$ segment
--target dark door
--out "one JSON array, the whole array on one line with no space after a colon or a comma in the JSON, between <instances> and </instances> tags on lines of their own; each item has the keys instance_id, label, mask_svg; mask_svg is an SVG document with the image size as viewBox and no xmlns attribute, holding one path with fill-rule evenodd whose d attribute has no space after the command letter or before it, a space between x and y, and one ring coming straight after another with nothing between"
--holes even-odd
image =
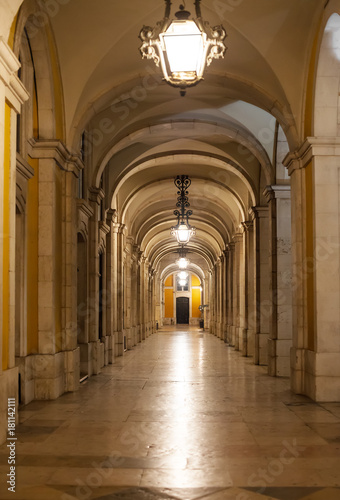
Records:
<instances>
[{"instance_id":1,"label":"dark door","mask_svg":"<svg viewBox=\"0 0 340 500\"><path fill-rule=\"evenodd\" d=\"M189 324L189 298L185 297L180 297L176 299L176 312L177 324Z\"/></svg>"}]
</instances>

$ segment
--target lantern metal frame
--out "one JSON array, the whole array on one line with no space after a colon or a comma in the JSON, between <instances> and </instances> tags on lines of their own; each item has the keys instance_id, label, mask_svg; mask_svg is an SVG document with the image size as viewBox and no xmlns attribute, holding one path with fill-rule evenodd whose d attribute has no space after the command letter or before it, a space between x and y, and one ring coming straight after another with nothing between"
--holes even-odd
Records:
<instances>
[{"instance_id":1,"label":"lantern metal frame","mask_svg":"<svg viewBox=\"0 0 340 500\"><path fill-rule=\"evenodd\" d=\"M165 12L163 20L159 21L155 27L145 26L141 29L139 36L142 42L140 49L142 57L153 60L156 65L161 67L165 81L172 86L181 89L181 94L185 95L186 88L197 85L203 78L205 68L210 65L213 60L223 58L226 50L224 39L227 37L226 32L222 25L211 27L208 22L203 20L201 12L200 0L194 0L196 18L190 19L191 13L186 10L183 5L180 5L180 10L174 14L177 19L170 19L171 9L171 0L165 0ZM196 31L189 33L192 40L196 35L201 37L200 44L201 60L197 62L195 71L190 70L178 71L171 71L169 59L166 48L165 37L174 36L180 36L185 41L185 30L189 25Z\"/></svg>"},{"instance_id":2,"label":"lantern metal frame","mask_svg":"<svg viewBox=\"0 0 340 500\"><path fill-rule=\"evenodd\" d=\"M177 209L173 212L177 219L177 224L170 229L171 235L176 237L177 241L183 246L187 244L190 240L190 238L196 234L196 228L190 225L189 221L189 217L193 214L192 210L187 210L190 206L188 195L188 189L191 184L190 178L186 175L180 175L175 178L174 183L178 190L178 200L176 205ZM180 234L181 228L185 228L186 231L188 231L188 238L184 241L180 239Z\"/></svg>"}]
</instances>

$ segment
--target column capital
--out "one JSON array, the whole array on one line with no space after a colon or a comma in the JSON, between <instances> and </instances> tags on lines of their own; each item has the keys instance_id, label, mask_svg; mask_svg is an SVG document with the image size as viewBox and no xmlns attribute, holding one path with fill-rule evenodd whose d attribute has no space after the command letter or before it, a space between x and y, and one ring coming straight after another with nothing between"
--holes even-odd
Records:
<instances>
[{"instance_id":1,"label":"column capital","mask_svg":"<svg viewBox=\"0 0 340 500\"><path fill-rule=\"evenodd\" d=\"M233 242L229 242L226 246L226 251L229 252L233 252L235 249L235 243Z\"/></svg>"},{"instance_id":2,"label":"column capital","mask_svg":"<svg viewBox=\"0 0 340 500\"><path fill-rule=\"evenodd\" d=\"M91 201L100 205L101 201L103 200L105 196L105 191L104 193L103 189L95 187L90 187L88 191L89 191L90 195L89 196L90 201Z\"/></svg>"},{"instance_id":3,"label":"column capital","mask_svg":"<svg viewBox=\"0 0 340 500\"><path fill-rule=\"evenodd\" d=\"M247 232L252 230L253 228L253 221L244 221L241 223L244 229L244 232Z\"/></svg>"},{"instance_id":4,"label":"column capital","mask_svg":"<svg viewBox=\"0 0 340 500\"><path fill-rule=\"evenodd\" d=\"M106 220L107 224L116 223L118 217L117 210L113 209L108 209L106 213Z\"/></svg>"},{"instance_id":5,"label":"column capital","mask_svg":"<svg viewBox=\"0 0 340 500\"><path fill-rule=\"evenodd\" d=\"M283 199L290 199L291 197L291 186L289 185L271 185L273 186L268 186L264 189L263 193L269 203L271 201L278 198Z\"/></svg>"},{"instance_id":6,"label":"column capital","mask_svg":"<svg viewBox=\"0 0 340 500\"><path fill-rule=\"evenodd\" d=\"M29 99L29 94L21 81L17 76L17 72L21 65L14 53L4 39L0 36L0 81L5 85L6 91L6 97L16 113L20 113L22 104Z\"/></svg>"},{"instance_id":7,"label":"column capital","mask_svg":"<svg viewBox=\"0 0 340 500\"><path fill-rule=\"evenodd\" d=\"M340 137L307 137L300 147L295 151L287 154L283 161L284 166L287 168L290 176L296 170L302 169L307 166L314 156L340 156Z\"/></svg>"},{"instance_id":8,"label":"column capital","mask_svg":"<svg viewBox=\"0 0 340 500\"><path fill-rule=\"evenodd\" d=\"M268 206L255 206L257 207L252 207L249 209L249 213L253 221L256 219L263 218L265 218L269 216L269 210Z\"/></svg>"},{"instance_id":9,"label":"column capital","mask_svg":"<svg viewBox=\"0 0 340 500\"><path fill-rule=\"evenodd\" d=\"M88 219L92 217L94 213L93 209L92 208L85 200L81 199L80 199L78 200L77 201L77 207L80 212Z\"/></svg>"},{"instance_id":10,"label":"column capital","mask_svg":"<svg viewBox=\"0 0 340 500\"><path fill-rule=\"evenodd\" d=\"M29 146L29 154L31 158L38 159L50 159L54 160L61 170L72 173L78 178L80 171L84 168L84 164L80 156L72 153L69 150L61 141L54 139L37 139L31 138L27 141Z\"/></svg>"},{"instance_id":11,"label":"column capital","mask_svg":"<svg viewBox=\"0 0 340 500\"><path fill-rule=\"evenodd\" d=\"M237 233L235 233L232 237L233 241L236 243L238 243L242 241L243 237L243 233L239 232Z\"/></svg>"}]
</instances>

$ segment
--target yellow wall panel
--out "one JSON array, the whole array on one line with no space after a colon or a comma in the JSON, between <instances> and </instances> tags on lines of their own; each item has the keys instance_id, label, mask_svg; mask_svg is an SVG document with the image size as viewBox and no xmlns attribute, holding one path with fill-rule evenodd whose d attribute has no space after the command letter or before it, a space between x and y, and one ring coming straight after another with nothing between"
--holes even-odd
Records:
<instances>
[{"instance_id":1,"label":"yellow wall panel","mask_svg":"<svg viewBox=\"0 0 340 500\"><path fill-rule=\"evenodd\" d=\"M165 318L171 318L174 316L173 303L173 290L171 289L165 289Z\"/></svg>"},{"instance_id":2,"label":"yellow wall panel","mask_svg":"<svg viewBox=\"0 0 340 500\"><path fill-rule=\"evenodd\" d=\"M39 164L39 160L28 158L28 162L34 170L34 176L28 181L27 204L27 297L27 354L38 353L38 219L38 202ZM33 129L34 137L38 139L38 121L37 98L36 93L34 90L33 101Z\"/></svg>"},{"instance_id":3,"label":"yellow wall panel","mask_svg":"<svg viewBox=\"0 0 340 500\"><path fill-rule=\"evenodd\" d=\"M312 130L312 125L314 104L313 100L314 94L314 81L317 64L318 35L321 29L321 20L320 18L319 26L313 44L311 53L310 64L307 83L306 96L305 110L304 131L304 136L309 137L313 135Z\"/></svg>"},{"instance_id":4,"label":"yellow wall panel","mask_svg":"<svg viewBox=\"0 0 340 500\"><path fill-rule=\"evenodd\" d=\"M55 48L55 43L53 39L53 35L48 28L47 32L49 47L49 52L52 72L53 80L54 99L55 105L54 114L55 112L56 134L56 138L64 141L64 119L63 104L64 100L62 87L60 79L60 74L58 64L58 59Z\"/></svg>"},{"instance_id":5,"label":"yellow wall panel","mask_svg":"<svg viewBox=\"0 0 340 500\"><path fill-rule=\"evenodd\" d=\"M165 283L165 287L173 287L173 275L171 275L166 279Z\"/></svg>"},{"instance_id":6,"label":"yellow wall panel","mask_svg":"<svg viewBox=\"0 0 340 500\"><path fill-rule=\"evenodd\" d=\"M192 275L192 286L199 286L201 285L200 281L198 277L194 275Z\"/></svg>"},{"instance_id":7,"label":"yellow wall panel","mask_svg":"<svg viewBox=\"0 0 340 500\"><path fill-rule=\"evenodd\" d=\"M199 318L201 317L201 313L198 308L201 304L201 293L200 289L196 288L194 289L192 289L192 317L195 318Z\"/></svg>"},{"instance_id":8,"label":"yellow wall panel","mask_svg":"<svg viewBox=\"0 0 340 500\"><path fill-rule=\"evenodd\" d=\"M5 106L5 133L4 156L3 199L4 197L3 214L3 289L3 307L2 330L3 334L2 357L2 369L5 370L8 368L9 354L9 298L10 293L9 284L9 264L10 240L9 236L10 226L10 171L11 166L10 162L11 144L10 146L11 130L11 107L6 103Z\"/></svg>"},{"instance_id":9,"label":"yellow wall panel","mask_svg":"<svg viewBox=\"0 0 340 500\"><path fill-rule=\"evenodd\" d=\"M34 176L28 181L27 206L27 350L28 354L38 353L38 193L39 171L39 160L29 158L29 164L34 170Z\"/></svg>"},{"instance_id":10,"label":"yellow wall panel","mask_svg":"<svg viewBox=\"0 0 340 500\"><path fill-rule=\"evenodd\" d=\"M12 23L8 40L8 44L11 49L13 50L14 44L15 31L16 31L18 15L16 15Z\"/></svg>"}]
</instances>

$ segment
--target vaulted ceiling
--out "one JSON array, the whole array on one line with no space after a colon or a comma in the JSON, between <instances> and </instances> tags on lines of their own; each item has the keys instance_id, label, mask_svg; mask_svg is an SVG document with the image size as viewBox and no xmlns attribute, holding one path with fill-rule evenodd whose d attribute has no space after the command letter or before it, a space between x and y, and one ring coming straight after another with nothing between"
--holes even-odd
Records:
<instances>
[{"instance_id":1,"label":"vaulted ceiling","mask_svg":"<svg viewBox=\"0 0 340 500\"><path fill-rule=\"evenodd\" d=\"M274 143L279 133L284 139L287 150L298 145L302 136L304 93L313 38L323 6L319 0L202 0L202 15L212 26L222 23L228 34L226 42L228 49L223 60L214 61L206 72L204 81L181 97L178 91L162 81L160 71L152 61L141 60L138 33L144 24L153 26L164 16L164 2L160 0L128 0L124 2L101 0L64 0L55 14L50 16L59 61L64 100L65 141L70 148L77 149L82 131L87 129L91 148L86 174L89 184L99 186L102 175L105 180L106 208L115 208L135 242L148 257L150 262L161 270L173 259L176 245L168 230L175 221L173 214L177 196L173 180L177 174L188 174L192 180L189 196L193 211L192 223L197 227L197 233L189 246L201 269L211 267L242 223L249 218L249 208L265 203L262 192L265 186L277 182L290 183L285 173L278 179ZM181 2L173 0L172 14L177 11ZM186 0L186 8L194 13L193 1Z\"/></svg>"}]
</instances>

